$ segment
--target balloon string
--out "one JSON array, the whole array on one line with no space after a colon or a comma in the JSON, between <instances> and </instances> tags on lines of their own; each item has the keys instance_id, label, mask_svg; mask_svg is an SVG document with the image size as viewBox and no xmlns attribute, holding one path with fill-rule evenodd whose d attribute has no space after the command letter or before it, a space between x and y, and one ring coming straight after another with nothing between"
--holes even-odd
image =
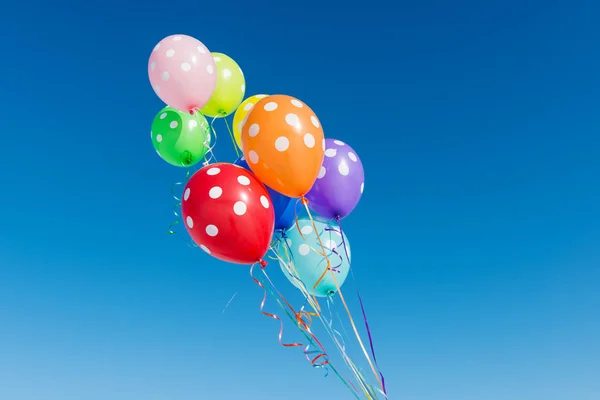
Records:
<instances>
[{"instance_id":1,"label":"balloon string","mask_svg":"<svg viewBox=\"0 0 600 400\"><path fill-rule=\"evenodd\" d=\"M296 277L297 273L293 264L289 264L283 259L276 249L272 248L273 252L282 265L284 265L288 273L300 284L299 288L312 308L316 311L315 299L308 293L304 284ZM334 339L334 342L342 354L344 361L348 366L359 382L364 393L369 398L367 391L366 391L364 382L360 378L359 373L349 358L345 353L344 348L340 349L339 344L327 329L327 325L324 321L321 314L315 312L314 314L318 317L326 328L327 333ZM349 382L357 393L359 393L357 388L349 380ZM289 254L286 254L286 257L289 261ZM285 247L283 252L286 252Z\"/></svg>"},{"instance_id":2,"label":"balloon string","mask_svg":"<svg viewBox=\"0 0 600 400\"><path fill-rule=\"evenodd\" d=\"M369 341L372 356L379 373L381 380L382 387L384 394L387 394L385 383L385 379L380 367L379 367L376 356L373 341L372 334L368 322L368 320L364 306L358 287L356 280L354 277L353 271L351 268L351 273L353 281L355 285L357 295L361 309L365 326ZM350 260L346 243L344 237L343 231L341 223L341 218L337 217L336 219L340 232L339 232L342 239L342 244L348 261Z\"/></svg>"},{"instance_id":3,"label":"balloon string","mask_svg":"<svg viewBox=\"0 0 600 400\"><path fill-rule=\"evenodd\" d=\"M282 341L283 333L283 323L277 315L270 313L264 311L264 306L266 302L267 296L267 291L265 287L254 275L254 270L257 264L256 263L251 266L250 271L250 275L253 280L257 285L263 289L264 293L263 298L260 304L260 312L264 315L270 318L277 320L280 324L280 328L278 336L278 340L281 345L285 347L302 347L303 345L299 343L285 343Z\"/></svg>"},{"instance_id":4,"label":"balloon string","mask_svg":"<svg viewBox=\"0 0 600 400\"><path fill-rule=\"evenodd\" d=\"M293 307L280 292L269 277L264 268L261 268L261 272L280 298L290 310L296 318L298 328L299 328L303 331L307 332L312 339L322 351L317 356L309 360L313 366L316 364L317 360L323 359L322 365L326 365L329 363L328 356L321 342L316 338L311 329L312 320L312 316L317 316L313 313L310 313L303 310L296 312Z\"/></svg>"},{"instance_id":5,"label":"balloon string","mask_svg":"<svg viewBox=\"0 0 600 400\"><path fill-rule=\"evenodd\" d=\"M210 131L209 136L210 134L209 140L204 143L208 148L203 164L205 166L218 161L214 153L213 149L217 146L218 136L214 124L217 117L214 117L210 123ZM214 138L214 140L210 138Z\"/></svg>"},{"instance_id":6,"label":"balloon string","mask_svg":"<svg viewBox=\"0 0 600 400\"><path fill-rule=\"evenodd\" d=\"M189 167L186 172L185 178L185 182L180 181L173 184L171 188L171 193L173 198L175 199L176 203L173 209L173 213L175 216L175 220L169 225L168 229L167 234L172 235L178 233L174 229L176 225L180 222L180 216L178 211L181 206L181 199L175 194L176 187L183 185L187 181L191 174L191 170Z\"/></svg>"},{"instance_id":7,"label":"balloon string","mask_svg":"<svg viewBox=\"0 0 600 400\"><path fill-rule=\"evenodd\" d=\"M329 324L324 320L322 313L319 312L320 308L315 297L309 294L303 282L299 278L296 270L287 253L286 255L287 261L283 259L279 252L272 248L274 254L287 271L299 285L298 287L315 312L316 316L320 319L327 332L336 345L344 361L355 377L360 387L367 399L377 399L368 388L372 387L366 381L354 363L350 358L339 341L329 328ZM358 389L352 384L352 385L358 393ZM286 247L282 248L286 253Z\"/></svg>"},{"instance_id":8,"label":"balloon string","mask_svg":"<svg viewBox=\"0 0 600 400\"><path fill-rule=\"evenodd\" d=\"M338 330L334 329L333 324L334 320L332 308L334 304L333 296L328 296L326 299L327 306L329 315L329 319L325 318L326 321L328 322L329 328L333 334L334 334L339 338L339 342L342 349L342 351L346 352L346 348L345 344L344 337ZM346 335L346 339L348 336L342 323L341 325ZM368 388L372 389L372 386L370 384L366 384ZM337 316L339 320L339 315L337 315ZM375 394L373 397L377 397ZM369 392L372 394L374 392Z\"/></svg>"},{"instance_id":9,"label":"balloon string","mask_svg":"<svg viewBox=\"0 0 600 400\"><path fill-rule=\"evenodd\" d=\"M372 356L373 354L374 361L380 375L381 379L383 394L386 395L385 380L380 368L377 363L376 357L374 351L373 341L369 326L367 320L366 315L363 304L360 295L357 288L357 294L361 307L361 309L367 332ZM350 263L349 254L345 246L345 242L343 234L340 225L339 230L333 228L327 227L324 231L331 231L335 232L341 236L342 240L342 244L344 247L346 258ZM332 253L338 256L340 260L340 264L337 266L332 268L332 270L339 273L340 271L336 269L340 267L343 262L343 256L337 252L337 246L333 245L335 246L331 249ZM327 299L327 304L330 317L330 324L332 324L332 320L333 318L331 308L331 304L333 304L333 299L330 295ZM339 332L335 331L335 332L339 334Z\"/></svg>"},{"instance_id":10,"label":"balloon string","mask_svg":"<svg viewBox=\"0 0 600 400\"><path fill-rule=\"evenodd\" d=\"M237 145L236 144L234 135L232 129L231 129L226 117L223 118L224 121L230 136L236 155L236 159L240 157L240 153Z\"/></svg>"},{"instance_id":11,"label":"balloon string","mask_svg":"<svg viewBox=\"0 0 600 400\"><path fill-rule=\"evenodd\" d=\"M315 367L320 367L325 368L326 372L330 368L334 373L354 395L358 400L357 390L352 383L342 376L339 371L335 367L331 361L327 366L316 365ZM292 321L296 322L295 318L287 309L273 291L271 287L268 287L268 291L278 304ZM301 330L302 333L309 342L305 350L306 351L312 343L312 340L305 331Z\"/></svg>"},{"instance_id":12,"label":"balloon string","mask_svg":"<svg viewBox=\"0 0 600 400\"><path fill-rule=\"evenodd\" d=\"M349 318L351 325L365 357L366 358L373 373L381 388L384 389L379 375L364 345L350 311L336 277L331 269L331 265L324 246L319 235L317 234L317 238L322 251L322 254L325 258L327 265L325 270L319 279L315 284L313 288L316 288L327 272L330 271L337 291L343 304ZM308 201L304 196L300 199L305 208L313 227L314 231L317 232L316 226L308 205Z\"/></svg>"}]
</instances>

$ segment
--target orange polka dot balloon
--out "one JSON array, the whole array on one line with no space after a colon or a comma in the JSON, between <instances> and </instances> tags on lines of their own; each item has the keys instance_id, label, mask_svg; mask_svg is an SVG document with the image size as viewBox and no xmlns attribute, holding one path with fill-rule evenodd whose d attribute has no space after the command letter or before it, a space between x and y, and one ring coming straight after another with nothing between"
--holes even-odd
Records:
<instances>
[{"instance_id":1,"label":"orange polka dot balloon","mask_svg":"<svg viewBox=\"0 0 600 400\"><path fill-rule=\"evenodd\" d=\"M310 107L301 101L293 97L285 95L271 95L260 100L248 114L243 126L241 135L244 155L251 169L258 179L276 191L293 198L301 197L307 194L316 180L324 158L325 142L323 130L317 117Z\"/></svg>"}]
</instances>

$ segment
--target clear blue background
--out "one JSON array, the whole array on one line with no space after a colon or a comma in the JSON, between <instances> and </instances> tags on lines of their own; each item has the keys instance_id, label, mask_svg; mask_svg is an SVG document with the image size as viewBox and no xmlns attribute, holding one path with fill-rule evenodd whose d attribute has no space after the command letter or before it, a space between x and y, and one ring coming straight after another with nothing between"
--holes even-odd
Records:
<instances>
[{"instance_id":1,"label":"clear blue background","mask_svg":"<svg viewBox=\"0 0 600 400\"><path fill-rule=\"evenodd\" d=\"M184 173L158 159L149 138L151 120L162 105L147 82L147 58L155 43L168 34L187 33L200 39L212 50L226 53L238 61L247 76L248 93L289 93L305 101L318 113L328 136L351 142L366 166L366 186L362 202L344 225L353 247L353 266L365 301L391 398L418 400L597 400L600 395L600 188L600 112L600 10L597 1L537 0L370 2L320 1L142 2L136 5L111 0L100 2L9 2L0 14L2 123L0 169L0 399L9 400L351 399L341 384L309 366L299 351L277 345L277 324L257 312L262 292L250 281L247 268L218 262L188 245L185 233L169 237L164 233L172 220L170 188ZM233 161L232 148L222 125L216 125L221 133L217 158ZM295 295L275 266L269 270L286 294ZM237 296L224 314L221 310L235 292Z\"/></svg>"}]
</instances>

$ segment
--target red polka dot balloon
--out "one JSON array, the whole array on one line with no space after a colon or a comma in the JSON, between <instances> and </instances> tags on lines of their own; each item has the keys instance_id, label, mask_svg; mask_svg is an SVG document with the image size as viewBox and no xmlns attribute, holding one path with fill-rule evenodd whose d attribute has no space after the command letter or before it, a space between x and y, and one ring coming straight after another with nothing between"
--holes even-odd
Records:
<instances>
[{"instance_id":1,"label":"red polka dot balloon","mask_svg":"<svg viewBox=\"0 0 600 400\"><path fill-rule=\"evenodd\" d=\"M214 257L224 261L240 264L250 264L260 261L267 254L274 229L274 211L266 188L251 172L234 164L226 163L216 163L204 167L192 176L185 187L182 203L182 217L187 230L196 244L206 252Z\"/></svg>"}]
</instances>

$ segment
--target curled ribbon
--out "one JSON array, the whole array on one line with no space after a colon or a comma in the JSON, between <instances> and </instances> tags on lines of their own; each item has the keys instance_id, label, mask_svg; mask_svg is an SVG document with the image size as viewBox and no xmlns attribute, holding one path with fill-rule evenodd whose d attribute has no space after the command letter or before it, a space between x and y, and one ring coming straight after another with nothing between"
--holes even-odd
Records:
<instances>
[{"instance_id":1,"label":"curled ribbon","mask_svg":"<svg viewBox=\"0 0 600 400\"><path fill-rule=\"evenodd\" d=\"M191 170L189 167L186 172L185 179L184 181L177 182L172 185L171 190L172 197L175 199L176 203L173 209L173 213L176 219L169 225L168 229L167 234L172 235L178 233L174 229L176 225L180 222L180 216L178 211L181 206L181 199L174 193L177 187L185 184L185 183L189 178L191 174Z\"/></svg>"},{"instance_id":2,"label":"curled ribbon","mask_svg":"<svg viewBox=\"0 0 600 400\"><path fill-rule=\"evenodd\" d=\"M290 310L296 321L298 328L302 331L308 334L311 340L317 345L320 350L317 355L313 358L308 357L307 349L305 347L305 355L314 367L323 367L329 364L329 358L322 344L311 331L312 316L316 314L310 313L303 310L296 312L294 308L279 291L274 284L266 272L264 266L260 269L265 278L281 299ZM266 289L260 284L263 289L265 289L265 298L266 296ZM253 277L254 281L258 283L257 280ZM266 262L264 264L266 267Z\"/></svg>"},{"instance_id":3,"label":"curled ribbon","mask_svg":"<svg viewBox=\"0 0 600 400\"><path fill-rule=\"evenodd\" d=\"M286 254L288 261L287 263L275 249L271 249L279 261L284 265L288 272L299 285L298 286L308 302L316 312L311 314L311 316L317 316L321 321L326 329L327 332L339 350L344 361L351 370L367 399L377 399L376 395L373 393L371 385L368 384L365 379L345 351L345 345L338 340L339 335L332 331L331 322L330 324L322 314L323 313L316 311L320 309L316 298L310 295L302 281L298 278L297 274L288 254ZM347 380L346 385L349 389L354 390L353 393L357 398L360 392L352 382ZM283 247L284 252L287 252L285 247ZM335 369L331 368L336 372Z\"/></svg>"},{"instance_id":4,"label":"curled ribbon","mask_svg":"<svg viewBox=\"0 0 600 400\"><path fill-rule=\"evenodd\" d=\"M253 273L255 268L257 264L253 264L250 269L250 275L253 280L257 285L263 289L264 293L263 298L260 304L260 312L264 315L275 320L279 321L280 327L278 336L278 340L281 345L285 347L302 347L303 345L299 343L285 343L282 341L283 333L283 323L277 315L264 311L264 307L266 303L267 295L267 291L264 285L256 278L255 278ZM264 260L260 262L261 271L266 266L266 262Z\"/></svg>"}]
</instances>

